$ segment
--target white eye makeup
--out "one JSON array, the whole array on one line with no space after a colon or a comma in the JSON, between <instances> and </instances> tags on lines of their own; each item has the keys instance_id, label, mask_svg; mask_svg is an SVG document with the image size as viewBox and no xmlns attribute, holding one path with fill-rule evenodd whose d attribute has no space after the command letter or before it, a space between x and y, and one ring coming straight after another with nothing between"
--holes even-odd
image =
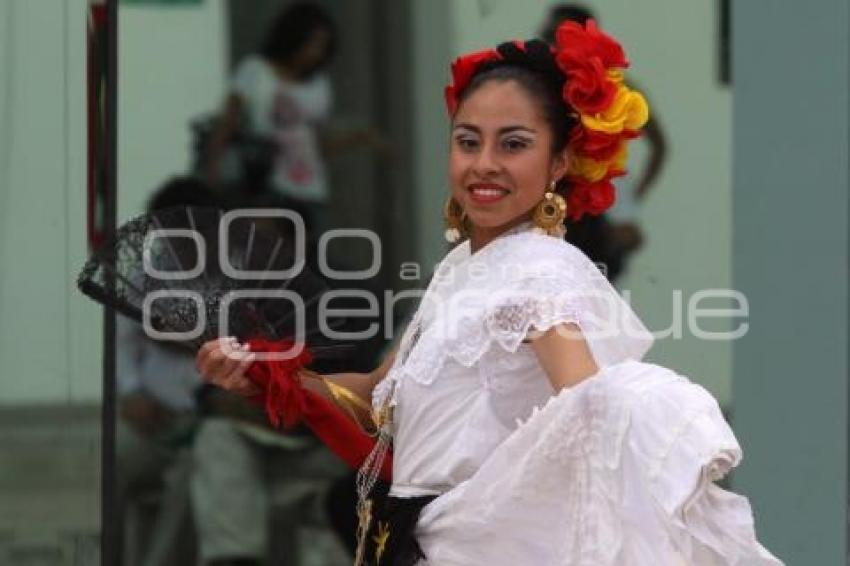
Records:
<instances>
[{"instance_id":1,"label":"white eye makeup","mask_svg":"<svg viewBox=\"0 0 850 566\"><path fill-rule=\"evenodd\" d=\"M454 135L454 143L463 150L473 150L477 148L479 144L479 138L477 135L467 132L459 132Z\"/></svg>"},{"instance_id":2,"label":"white eye makeup","mask_svg":"<svg viewBox=\"0 0 850 566\"><path fill-rule=\"evenodd\" d=\"M505 151L509 153L517 153L533 146L535 142L534 136L512 134L502 138L499 142L500 147ZM481 143L480 136L475 133L467 131L464 129L453 136L454 143L461 149L467 151L477 150Z\"/></svg>"},{"instance_id":3,"label":"white eye makeup","mask_svg":"<svg viewBox=\"0 0 850 566\"><path fill-rule=\"evenodd\" d=\"M504 138L501 143L503 148L510 153L516 153L533 146L534 142L533 138L525 136L512 135Z\"/></svg>"},{"instance_id":4,"label":"white eye makeup","mask_svg":"<svg viewBox=\"0 0 850 566\"><path fill-rule=\"evenodd\" d=\"M516 153L521 151L534 145L536 131L525 126L514 125L499 128L498 135L502 136L499 142L501 148L510 153ZM453 138L456 145L462 149L467 150L473 150L478 148L481 144L481 129L473 124L463 123L455 125Z\"/></svg>"}]
</instances>

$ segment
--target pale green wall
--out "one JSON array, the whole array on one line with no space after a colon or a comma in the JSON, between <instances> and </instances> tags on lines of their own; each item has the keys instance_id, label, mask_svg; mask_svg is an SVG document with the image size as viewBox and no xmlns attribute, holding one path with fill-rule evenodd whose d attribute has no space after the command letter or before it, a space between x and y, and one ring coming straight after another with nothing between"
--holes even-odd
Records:
<instances>
[{"instance_id":1,"label":"pale green wall","mask_svg":"<svg viewBox=\"0 0 850 566\"><path fill-rule=\"evenodd\" d=\"M418 231L418 257L425 267L425 273L442 258L445 252L446 243L443 237L444 228L441 223L443 205L448 193L447 175L448 131L443 99L443 89L448 71L448 63L455 52L454 44L456 39L451 28L452 14L451 0L434 0L427 2L413 1L410 9L413 60L411 65L413 125L413 163L414 175L412 186L417 194L414 200L416 218L412 224Z\"/></svg>"},{"instance_id":2,"label":"pale green wall","mask_svg":"<svg viewBox=\"0 0 850 566\"><path fill-rule=\"evenodd\" d=\"M224 96L227 73L226 7L224 0L207 0L197 5L163 7L139 5L121 5L119 11L119 186L118 208L120 221L141 212L151 192L172 175L184 173L190 165L190 140L189 121L218 108Z\"/></svg>"},{"instance_id":3,"label":"pale green wall","mask_svg":"<svg viewBox=\"0 0 850 566\"><path fill-rule=\"evenodd\" d=\"M0 5L0 270L0 404L75 402L99 401L101 393L101 309L76 291L75 278L87 255L85 226L86 178L86 2L75 0L1 0ZM206 0L197 6L179 7L121 6L119 21L119 219L140 213L150 191L164 179L187 168L189 156L188 119L219 106L225 82L224 1Z\"/></svg>"},{"instance_id":4,"label":"pale green wall","mask_svg":"<svg viewBox=\"0 0 850 566\"><path fill-rule=\"evenodd\" d=\"M698 289L731 287L731 183L730 179L731 93L716 83L715 2L683 2L671 0L608 0L585 3L596 9L602 25L624 44L632 61L632 74L651 97L650 102L660 117L669 141L669 157L664 173L641 214L648 243L632 264L630 273L621 281L621 288L631 290L634 307L652 330L663 330L672 324L674 290L681 290L685 303ZM449 62L458 54L495 45L507 39L533 37L552 2L542 0L504 1L447 0L438 2L413 2L419 12L414 18L417 53L417 146L422 258L431 263L443 254L441 206L446 193L445 166L447 127L441 92L448 78ZM659 340L649 355L651 360L670 366L708 387L725 405L730 403L731 373L731 343L701 340L688 333L686 324L683 338ZM711 330L724 329L715 324Z\"/></svg>"},{"instance_id":5,"label":"pale green wall","mask_svg":"<svg viewBox=\"0 0 850 566\"><path fill-rule=\"evenodd\" d=\"M603 22L625 45L633 61L632 74L646 92L668 138L668 158L663 174L643 210L641 220L648 241L620 286L632 290L632 302L649 327L656 331L667 328L673 320L673 294L680 289L685 308L688 299L702 289L731 289L731 249L732 227L731 163L732 91L719 85L717 78L717 46L716 9L720 2L684 2L671 0L615 1L597 2ZM734 342L697 339L686 327L682 340L670 338L657 341L649 357L689 376L708 388L723 405L733 407L731 353ZM718 324L704 325L712 330L731 328L732 320L725 327ZM723 307L718 301L706 306Z\"/></svg>"},{"instance_id":6,"label":"pale green wall","mask_svg":"<svg viewBox=\"0 0 850 566\"><path fill-rule=\"evenodd\" d=\"M75 290L75 277L86 256L85 198L86 190L86 124L85 77L86 3L71 0L61 1L4 0L0 5L0 153L0 359L0 404L55 402L94 400L100 396L100 310Z\"/></svg>"}]
</instances>

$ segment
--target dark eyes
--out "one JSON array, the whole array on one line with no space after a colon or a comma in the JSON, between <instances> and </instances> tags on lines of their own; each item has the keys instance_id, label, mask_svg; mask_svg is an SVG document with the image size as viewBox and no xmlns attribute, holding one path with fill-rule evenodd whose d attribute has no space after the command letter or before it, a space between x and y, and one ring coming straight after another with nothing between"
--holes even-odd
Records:
<instances>
[{"instance_id":1,"label":"dark eyes","mask_svg":"<svg viewBox=\"0 0 850 566\"><path fill-rule=\"evenodd\" d=\"M520 137L509 137L501 140L501 147L506 151L510 153L514 153L522 150L531 145L531 141ZM458 136L455 139L457 145L464 150L471 151L478 148L480 144L479 140L476 138L465 136Z\"/></svg>"},{"instance_id":2,"label":"dark eyes","mask_svg":"<svg viewBox=\"0 0 850 566\"><path fill-rule=\"evenodd\" d=\"M502 141L502 144L504 148L511 152L516 152L526 148L530 145L529 141L522 138L508 138Z\"/></svg>"}]
</instances>

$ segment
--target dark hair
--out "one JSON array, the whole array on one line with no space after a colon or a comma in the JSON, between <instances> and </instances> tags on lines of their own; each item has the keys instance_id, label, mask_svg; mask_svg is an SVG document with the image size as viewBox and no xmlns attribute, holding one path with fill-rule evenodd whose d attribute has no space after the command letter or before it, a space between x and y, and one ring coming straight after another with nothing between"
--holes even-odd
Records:
<instances>
[{"instance_id":1,"label":"dark hair","mask_svg":"<svg viewBox=\"0 0 850 566\"><path fill-rule=\"evenodd\" d=\"M178 176L170 179L155 191L148 203L147 209L151 212L168 208L182 206L215 207L220 206L219 199L206 183L197 177L187 176Z\"/></svg>"},{"instance_id":2,"label":"dark hair","mask_svg":"<svg viewBox=\"0 0 850 566\"><path fill-rule=\"evenodd\" d=\"M513 43L504 43L497 47L502 59L481 64L469 83L460 94L458 102L461 103L484 84L493 81L505 82L514 81L530 95L539 102L543 117L549 126L552 133L552 152L558 152L564 149L569 141L570 133L577 121L574 113L563 99L564 73L558 68L548 45L538 40L532 40L525 43L525 49L521 49Z\"/></svg>"},{"instance_id":3,"label":"dark hair","mask_svg":"<svg viewBox=\"0 0 850 566\"><path fill-rule=\"evenodd\" d=\"M314 69L310 69L308 74L316 71L325 66L333 56L336 46L336 27L330 15L320 7L308 2L299 2L288 7L278 15L269 28L260 48L260 54L267 60L274 63L288 63L317 30L327 30L330 36L324 59Z\"/></svg>"},{"instance_id":4,"label":"dark hair","mask_svg":"<svg viewBox=\"0 0 850 566\"><path fill-rule=\"evenodd\" d=\"M540 36L542 40L550 44L554 44L556 30L561 23L565 21L572 21L585 25L587 20L595 18L594 14L590 9L578 4L559 4L551 8L549 15L540 32Z\"/></svg>"}]
</instances>

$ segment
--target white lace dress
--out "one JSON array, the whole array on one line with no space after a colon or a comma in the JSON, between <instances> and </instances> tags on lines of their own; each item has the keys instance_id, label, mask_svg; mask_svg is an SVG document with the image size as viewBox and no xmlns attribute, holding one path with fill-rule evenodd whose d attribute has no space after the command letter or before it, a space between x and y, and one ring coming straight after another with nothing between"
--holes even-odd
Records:
<instances>
[{"instance_id":1,"label":"white lace dress","mask_svg":"<svg viewBox=\"0 0 850 566\"><path fill-rule=\"evenodd\" d=\"M652 344L652 336L596 268L578 249L560 240L525 230L502 236L470 256L468 241L454 249L441 263L402 342L393 368L375 391L373 402L379 407L390 394L394 410L394 461L392 494L399 497L439 494L422 512L415 532L430 565L547 566L777 565L782 564L757 542L748 501L713 484L741 460L741 451L715 400L701 387L663 367L639 361ZM601 371L576 386L555 394L526 339L529 329L542 330L567 322L579 325Z\"/></svg>"}]
</instances>

